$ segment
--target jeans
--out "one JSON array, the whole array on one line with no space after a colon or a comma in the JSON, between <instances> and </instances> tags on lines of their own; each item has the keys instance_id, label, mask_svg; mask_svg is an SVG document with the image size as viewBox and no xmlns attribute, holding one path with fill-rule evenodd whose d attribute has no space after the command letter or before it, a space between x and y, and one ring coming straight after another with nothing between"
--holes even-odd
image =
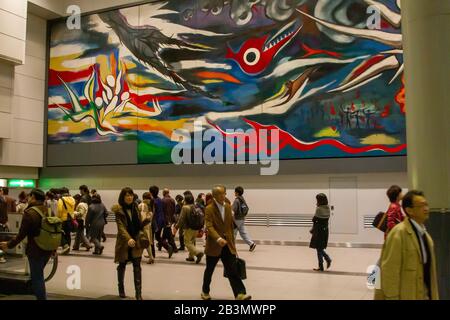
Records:
<instances>
[{"instance_id":1,"label":"jeans","mask_svg":"<svg viewBox=\"0 0 450 320\"><path fill-rule=\"evenodd\" d=\"M35 295L38 300L46 300L47 298L45 284L44 273L44 269L50 258L50 256L43 256L39 257L28 257L30 267L31 283L33 291Z\"/></svg>"},{"instance_id":2,"label":"jeans","mask_svg":"<svg viewBox=\"0 0 450 320\"><path fill-rule=\"evenodd\" d=\"M84 244L87 248L91 247L89 242L84 232L85 228L83 227L79 227L76 232L75 242L73 246L74 251L75 250L78 250L80 246L80 242Z\"/></svg>"},{"instance_id":3,"label":"jeans","mask_svg":"<svg viewBox=\"0 0 450 320\"><path fill-rule=\"evenodd\" d=\"M331 259L325 251L324 249L316 249L317 251L317 255L320 269L321 268L323 268L323 259L325 258L326 261L331 261Z\"/></svg>"},{"instance_id":4,"label":"jeans","mask_svg":"<svg viewBox=\"0 0 450 320\"><path fill-rule=\"evenodd\" d=\"M237 232L238 230L242 239L250 246L254 243L247 232L246 228L245 227L245 220L235 220L235 223L237 227L234 230L234 236L236 240Z\"/></svg>"},{"instance_id":5,"label":"jeans","mask_svg":"<svg viewBox=\"0 0 450 320\"><path fill-rule=\"evenodd\" d=\"M71 222L66 220L62 222L62 228L64 233L63 233L61 241L61 246L63 247L67 245L70 247L71 243L71 228L72 230Z\"/></svg>"},{"instance_id":6,"label":"jeans","mask_svg":"<svg viewBox=\"0 0 450 320\"><path fill-rule=\"evenodd\" d=\"M221 256L217 257L209 256L206 257L206 268L204 274L202 290L204 293L209 294L210 290L210 285L213 273L217 264L219 260L222 260L223 265L226 270L228 275L228 279L232 288L234 296L237 297L238 294L246 294L246 289L243 282L238 274L237 269L235 264L236 256L232 254L227 246L222 248Z\"/></svg>"}]
</instances>

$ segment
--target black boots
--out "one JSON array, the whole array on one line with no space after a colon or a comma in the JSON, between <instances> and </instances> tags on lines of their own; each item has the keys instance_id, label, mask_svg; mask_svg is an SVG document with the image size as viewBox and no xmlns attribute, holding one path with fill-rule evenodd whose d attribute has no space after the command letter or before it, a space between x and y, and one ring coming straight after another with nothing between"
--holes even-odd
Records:
<instances>
[{"instance_id":1,"label":"black boots","mask_svg":"<svg viewBox=\"0 0 450 320\"><path fill-rule=\"evenodd\" d=\"M142 289L142 276L140 262L138 265L134 264L133 265L134 282L135 288L136 300L143 300L141 293Z\"/></svg>"},{"instance_id":2,"label":"black boots","mask_svg":"<svg viewBox=\"0 0 450 320\"><path fill-rule=\"evenodd\" d=\"M117 266L118 285L118 289L120 298L126 298L124 286L124 281L126 264L119 264L118 268Z\"/></svg>"}]
</instances>

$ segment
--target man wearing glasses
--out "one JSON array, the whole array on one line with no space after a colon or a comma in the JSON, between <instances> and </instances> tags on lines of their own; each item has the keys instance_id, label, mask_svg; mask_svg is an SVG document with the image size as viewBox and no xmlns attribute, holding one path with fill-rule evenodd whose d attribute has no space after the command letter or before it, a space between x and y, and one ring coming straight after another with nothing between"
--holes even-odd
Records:
<instances>
[{"instance_id":1,"label":"man wearing glasses","mask_svg":"<svg viewBox=\"0 0 450 320\"><path fill-rule=\"evenodd\" d=\"M424 225L425 221L429 218L429 207L423 192L415 190L410 190L403 198L402 203L402 207L408 217L404 221L393 228L389 233L383 247L381 257L381 289L376 292L375 299L404 300L439 300L438 291L436 267L436 261L433 240L427 232Z\"/></svg>"}]
</instances>

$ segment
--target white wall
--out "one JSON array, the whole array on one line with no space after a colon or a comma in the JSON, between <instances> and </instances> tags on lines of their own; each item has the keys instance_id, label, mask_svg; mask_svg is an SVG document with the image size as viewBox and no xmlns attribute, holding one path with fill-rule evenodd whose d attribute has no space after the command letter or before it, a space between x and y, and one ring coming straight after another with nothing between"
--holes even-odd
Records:
<instances>
[{"instance_id":1,"label":"white wall","mask_svg":"<svg viewBox=\"0 0 450 320\"><path fill-rule=\"evenodd\" d=\"M14 64L23 64L25 61L25 41L26 35L27 13L27 0L0 0L0 62L4 60Z\"/></svg>"},{"instance_id":2,"label":"white wall","mask_svg":"<svg viewBox=\"0 0 450 320\"><path fill-rule=\"evenodd\" d=\"M43 147L45 99L45 78L46 72L45 68L46 46L46 21L29 13L27 17L26 34L25 65L14 66L0 62L0 128L0 137L4 137L1 142L0 165L10 166L43 167Z\"/></svg>"}]
</instances>

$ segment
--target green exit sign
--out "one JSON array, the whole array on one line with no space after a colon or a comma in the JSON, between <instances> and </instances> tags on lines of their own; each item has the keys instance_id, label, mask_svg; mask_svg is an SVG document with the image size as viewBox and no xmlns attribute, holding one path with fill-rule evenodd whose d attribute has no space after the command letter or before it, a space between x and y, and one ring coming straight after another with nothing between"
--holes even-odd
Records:
<instances>
[{"instance_id":1,"label":"green exit sign","mask_svg":"<svg viewBox=\"0 0 450 320\"><path fill-rule=\"evenodd\" d=\"M36 185L35 180L23 180L15 179L11 179L9 180L8 181L8 187L13 188L35 188Z\"/></svg>"}]
</instances>

